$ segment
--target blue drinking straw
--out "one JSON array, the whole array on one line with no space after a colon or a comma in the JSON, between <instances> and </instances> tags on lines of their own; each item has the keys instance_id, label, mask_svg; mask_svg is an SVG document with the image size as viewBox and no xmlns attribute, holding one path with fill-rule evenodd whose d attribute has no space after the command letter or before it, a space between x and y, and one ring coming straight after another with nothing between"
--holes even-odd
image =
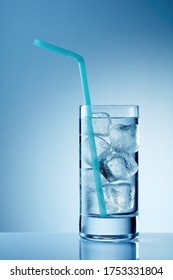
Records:
<instances>
[{"instance_id":1,"label":"blue drinking straw","mask_svg":"<svg viewBox=\"0 0 173 280\"><path fill-rule=\"evenodd\" d=\"M77 60L79 67L81 80L85 105L87 105L87 125L89 144L91 156L91 160L93 168L95 182L99 208L101 217L107 217L106 209L101 179L100 174L99 165L97 156L96 147L92 122L92 118L91 103L89 90L85 64L84 58L78 54L69 50L56 46L53 45L43 41L35 39L33 43L35 46L47 49Z\"/></svg>"}]
</instances>

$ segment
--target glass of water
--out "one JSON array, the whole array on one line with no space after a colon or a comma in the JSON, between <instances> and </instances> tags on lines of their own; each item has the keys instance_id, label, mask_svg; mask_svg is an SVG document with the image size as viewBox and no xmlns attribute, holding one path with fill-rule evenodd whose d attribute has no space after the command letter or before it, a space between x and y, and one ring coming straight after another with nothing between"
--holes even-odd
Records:
<instances>
[{"instance_id":1,"label":"glass of water","mask_svg":"<svg viewBox=\"0 0 173 280\"><path fill-rule=\"evenodd\" d=\"M79 132L80 136L80 236L87 239L104 240L112 240L131 239L139 235L138 228L138 173L139 169L138 162L139 138L139 126L138 122L139 114L139 107L136 105L95 105L91 106L80 106L80 128ZM92 163L90 150L89 137L93 137L96 149L103 196L106 209L106 216L102 217L99 210L98 195ZM88 117L92 118L93 135L88 135L87 122ZM87 113L88 107L90 107L92 114L90 117Z\"/></svg>"}]
</instances>

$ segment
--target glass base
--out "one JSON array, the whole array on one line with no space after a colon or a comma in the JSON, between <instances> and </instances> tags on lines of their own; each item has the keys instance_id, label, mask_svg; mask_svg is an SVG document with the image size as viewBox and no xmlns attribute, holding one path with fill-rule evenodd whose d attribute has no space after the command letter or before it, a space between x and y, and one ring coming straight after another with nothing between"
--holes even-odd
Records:
<instances>
[{"instance_id":1,"label":"glass base","mask_svg":"<svg viewBox=\"0 0 173 280\"><path fill-rule=\"evenodd\" d=\"M138 216L120 216L107 218L103 218L92 216L82 216L81 214L80 219L80 236L83 238L92 240L105 241L116 241L133 239L139 235L138 228Z\"/></svg>"}]
</instances>

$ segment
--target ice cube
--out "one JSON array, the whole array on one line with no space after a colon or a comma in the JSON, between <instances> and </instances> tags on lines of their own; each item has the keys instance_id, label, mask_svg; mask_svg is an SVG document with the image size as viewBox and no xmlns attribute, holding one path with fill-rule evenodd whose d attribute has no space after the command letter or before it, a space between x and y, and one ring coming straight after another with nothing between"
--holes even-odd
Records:
<instances>
[{"instance_id":1,"label":"ice cube","mask_svg":"<svg viewBox=\"0 0 173 280\"><path fill-rule=\"evenodd\" d=\"M98 214L100 213L99 210L97 195L96 191L94 190L88 190L85 197L86 202L84 206L85 206L84 208L84 212L86 212L88 214ZM86 210L85 208L86 206Z\"/></svg>"},{"instance_id":2,"label":"ice cube","mask_svg":"<svg viewBox=\"0 0 173 280\"><path fill-rule=\"evenodd\" d=\"M94 137L95 141L96 149L98 160L101 160L104 156L107 152L108 154L112 148L111 147L104 139L98 136L96 136ZM83 144L82 143L83 150L82 152L84 156L86 162L91 166L92 166L91 159L90 149L89 142L89 138L86 138Z\"/></svg>"},{"instance_id":3,"label":"ice cube","mask_svg":"<svg viewBox=\"0 0 173 280\"><path fill-rule=\"evenodd\" d=\"M134 211L135 201L135 187L132 185L128 183L120 183L118 184L108 184L104 186L103 187L104 191L104 195L106 206L107 214L124 213L126 213Z\"/></svg>"},{"instance_id":4,"label":"ice cube","mask_svg":"<svg viewBox=\"0 0 173 280\"><path fill-rule=\"evenodd\" d=\"M110 136L111 146L115 148L117 151L122 152L134 153L138 150L137 137L137 125L135 124L129 125L117 124L113 126L112 126L110 130Z\"/></svg>"},{"instance_id":5,"label":"ice cube","mask_svg":"<svg viewBox=\"0 0 173 280\"><path fill-rule=\"evenodd\" d=\"M119 153L113 152L115 153L110 153L100 160L99 163L100 170L102 174L106 179L107 180L111 182L114 181L121 179L127 179L133 176L138 170L138 166L132 155L124 153Z\"/></svg>"},{"instance_id":6,"label":"ice cube","mask_svg":"<svg viewBox=\"0 0 173 280\"><path fill-rule=\"evenodd\" d=\"M96 135L104 136L108 136L111 123L110 115L104 112L99 112L101 113L92 113L92 121L94 133ZM87 134L87 117L83 118L83 123L82 125L83 131L81 132Z\"/></svg>"},{"instance_id":7,"label":"ice cube","mask_svg":"<svg viewBox=\"0 0 173 280\"><path fill-rule=\"evenodd\" d=\"M109 134L109 130L111 122L111 120L109 114L108 114L104 112L99 112L101 113L94 113L92 114L92 118L93 128L95 135L98 135L105 136Z\"/></svg>"},{"instance_id":8,"label":"ice cube","mask_svg":"<svg viewBox=\"0 0 173 280\"><path fill-rule=\"evenodd\" d=\"M103 186L103 190L107 214L127 213L132 212L135 210L135 187L132 185L128 183L124 182L125 183L113 184L107 184ZM92 190L89 190L87 194L86 200L86 210L88 214L100 214L99 209L96 191Z\"/></svg>"},{"instance_id":9,"label":"ice cube","mask_svg":"<svg viewBox=\"0 0 173 280\"><path fill-rule=\"evenodd\" d=\"M96 187L95 182L93 169L92 168L88 168L86 169L82 169L81 171L80 178L81 176L80 182L81 180L81 198L82 212L84 213L88 213L88 209L90 209L89 211L91 212L91 210L94 207L98 207L96 191ZM105 176L101 175L101 181L102 185L104 185L108 183L104 177ZM98 208L97 211L98 213ZM95 211L94 209L93 212Z\"/></svg>"},{"instance_id":10,"label":"ice cube","mask_svg":"<svg viewBox=\"0 0 173 280\"><path fill-rule=\"evenodd\" d=\"M88 168L81 170L81 179L82 189L87 191L90 190L96 190L94 175L93 169L91 168ZM101 174L100 174L102 185L106 185L104 184L108 183L104 176Z\"/></svg>"}]
</instances>

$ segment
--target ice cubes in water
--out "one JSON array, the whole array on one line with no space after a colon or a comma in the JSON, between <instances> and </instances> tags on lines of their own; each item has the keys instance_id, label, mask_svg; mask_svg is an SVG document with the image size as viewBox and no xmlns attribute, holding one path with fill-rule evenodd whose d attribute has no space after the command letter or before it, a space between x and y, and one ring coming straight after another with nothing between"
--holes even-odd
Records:
<instances>
[{"instance_id":1,"label":"ice cubes in water","mask_svg":"<svg viewBox=\"0 0 173 280\"><path fill-rule=\"evenodd\" d=\"M93 113L92 119L94 134L89 137L94 137L96 148L104 197L105 201L106 209L108 215L122 213L132 213L135 209L135 201L136 199L135 188L132 183L134 180L130 178L137 173L138 169L137 163L135 159L137 158L135 153L138 149L137 136L137 125L135 124L128 125L120 124L112 125L110 117L107 113ZM82 167L84 168L81 173L82 196L81 198L83 211L90 215L99 215L100 213L98 202L97 194L92 163L91 160L89 139L87 133L87 122L85 117L83 121L85 125L84 129L82 130L82 134L84 134L85 139L82 143Z\"/></svg>"},{"instance_id":2,"label":"ice cubes in water","mask_svg":"<svg viewBox=\"0 0 173 280\"><path fill-rule=\"evenodd\" d=\"M110 130L110 139L112 147L116 149L117 151L122 152L134 153L138 150L137 137L137 125L134 124L130 125L117 124L113 126L112 126Z\"/></svg>"},{"instance_id":3,"label":"ice cubes in water","mask_svg":"<svg viewBox=\"0 0 173 280\"><path fill-rule=\"evenodd\" d=\"M101 160L106 154L110 152L111 148L111 146L102 138L98 136L94 136L96 148L98 160ZM91 156L89 142L89 138L86 138L82 146L83 146L83 150L82 152L84 156L86 162L91 166L92 166L91 160Z\"/></svg>"},{"instance_id":4,"label":"ice cubes in water","mask_svg":"<svg viewBox=\"0 0 173 280\"><path fill-rule=\"evenodd\" d=\"M108 136L110 128L111 123L111 119L109 115L110 114L108 114L104 112L99 112L101 113L92 113L92 121L94 133L96 135L104 136ZM87 133L87 117L83 118L83 132L81 133Z\"/></svg>"},{"instance_id":5,"label":"ice cubes in water","mask_svg":"<svg viewBox=\"0 0 173 280\"><path fill-rule=\"evenodd\" d=\"M101 174L110 182L121 179L127 179L134 175L138 170L138 166L133 156L127 153L121 153L115 152L111 146L102 138L98 136L93 137L95 140L97 155ZM83 153L85 160L88 165L92 167L91 157L90 153L89 140L87 137L83 146Z\"/></svg>"},{"instance_id":6,"label":"ice cubes in water","mask_svg":"<svg viewBox=\"0 0 173 280\"><path fill-rule=\"evenodd\" d=\"M132 212L134 211L135 203L135 187L131 184L124 182L125 183L109 184L103 185L103 190L107 214L127 213ZM87 202L86 205L87 209L86 210L88 214L99 214L98 202L97 197L96 191L92 190L88 190Z\"/></svg>"},{"instance_id":7,"label":"ice cubes in water","mask_svg":"<svg viewBox=\"0 0 173 280\"><path fill-rule=\"evenodd\" d=\"M138 170L138 166L132 155L126 153L122 153L122 154L114 152L115 153L110 153L108 154L103 158L99 161L100 170L102 174L106 179L107 180L111 182L114 181L121 179L127 179L134 175Z\"/></svg>"}]
</instances>

